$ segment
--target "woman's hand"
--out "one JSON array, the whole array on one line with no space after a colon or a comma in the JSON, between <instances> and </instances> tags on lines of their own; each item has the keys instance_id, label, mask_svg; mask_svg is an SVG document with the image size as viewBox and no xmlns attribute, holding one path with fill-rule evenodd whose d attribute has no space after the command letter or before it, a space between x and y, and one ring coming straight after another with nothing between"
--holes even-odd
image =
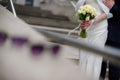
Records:
<instances>
[{"instance_id":1,"label":"woman's hand","mask_svg":"<svg viewBox=\"0 0 120 80\"><path fill-rule=\"evenodd\" d=\"M84 21L80 23L81 30L82 29L86 29L94 23L94 20L90 20L88 21Z\"/></svg>"}]
</instances>

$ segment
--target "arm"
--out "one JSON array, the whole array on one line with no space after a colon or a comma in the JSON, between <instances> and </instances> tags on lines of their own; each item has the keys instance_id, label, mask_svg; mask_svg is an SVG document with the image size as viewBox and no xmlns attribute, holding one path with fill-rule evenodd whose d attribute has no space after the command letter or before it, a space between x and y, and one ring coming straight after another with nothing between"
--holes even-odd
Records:
<instances>
[{"instance_id":1,"label":"arm","mask_svg":"<svg viewBox=\"0 0 120 80\"><path fill-rule=\"evenodd\" d=\"M98 23L107 18L107 15L103 12L101 15L94 19L94 24Z\"/></svg>"}]
</instances>

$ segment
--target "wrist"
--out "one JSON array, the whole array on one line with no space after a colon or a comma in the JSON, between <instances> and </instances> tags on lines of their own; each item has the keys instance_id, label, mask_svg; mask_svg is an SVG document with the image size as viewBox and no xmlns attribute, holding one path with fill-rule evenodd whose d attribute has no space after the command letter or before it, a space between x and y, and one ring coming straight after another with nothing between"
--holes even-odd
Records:
<instances>
[{"instance_id":1,"label":"wrist","mask_svg":"<svg viewBox=\"0 0 120 80\"><path fill-rule=\"evenodd\" d=\"M93 23L91 25L95 24L95 19L94 18L91 22Z\"/></svg>"}]
</instances>

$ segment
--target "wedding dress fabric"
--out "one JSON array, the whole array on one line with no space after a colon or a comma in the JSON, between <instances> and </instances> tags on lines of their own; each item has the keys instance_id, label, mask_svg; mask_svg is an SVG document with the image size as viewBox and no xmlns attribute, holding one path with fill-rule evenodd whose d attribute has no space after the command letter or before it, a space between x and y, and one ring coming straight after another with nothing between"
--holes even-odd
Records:
<instances>
[{"instance_id":1,"label":"wedding dress fabric","mask_svg":"<svg viewBox=\"0 0 120 80\"><path fill-rule=\"evenodd\" d=\"M99 78L100 73L101 69L102 57L98 55L93 54L93 53L88 51L80 50L80 59L79 64L81 68L81 70L90 76L93 76L95 80L98 80ZM104 48L104 46L107 36L107 19L105 19L100 22L96 24L94 24L87 29L87 34L88 34L87 38L79 38L79 40L86 42L91 45L93 45L97 46L101 48ZM95 9L96 7L97 13L97 17L103 12L103 8L102 10L101 7L98 2L97 0L85 0L86 4L88 4L94 7ZM79 6L81 6L80 4ZM83 2L82 3L83 5Z\"/></svg>"}]
</instances>

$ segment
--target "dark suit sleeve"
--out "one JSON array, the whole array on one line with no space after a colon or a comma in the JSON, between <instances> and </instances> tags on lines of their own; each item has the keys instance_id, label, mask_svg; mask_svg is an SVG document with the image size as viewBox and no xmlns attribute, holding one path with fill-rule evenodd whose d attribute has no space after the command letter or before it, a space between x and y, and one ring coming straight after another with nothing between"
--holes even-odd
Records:
<instances>
[{"instance_id":1,"label":"dark suit sleeve","mask_svg":"<svg viewBox=\"0 0 120 80\"><path fill-rule=\"evenodd\" d=\"M116 17L120 16L120 7L119 6L115 4L110 10L110 14L111 12L115 18ZM119 5L120 5L120 4L119 3Z\"/></svg>"}]
</instances>

